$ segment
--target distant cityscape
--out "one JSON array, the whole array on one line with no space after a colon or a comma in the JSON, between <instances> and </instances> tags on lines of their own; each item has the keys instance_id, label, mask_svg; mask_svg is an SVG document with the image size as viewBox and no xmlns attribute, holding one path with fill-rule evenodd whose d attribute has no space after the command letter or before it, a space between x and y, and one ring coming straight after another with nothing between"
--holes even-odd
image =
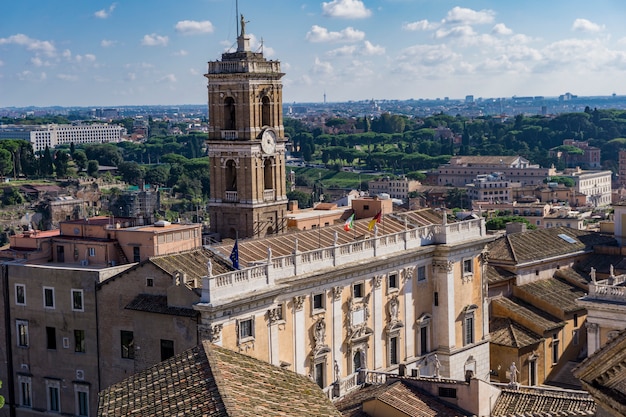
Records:
<instances>
[{"instance_id":1,"label":"distant cityscape","mask_svg":"<svg viewBox=\"0 0 626 417\"><path fill-rule=\"evenodd\" d=\"M283 104L284 114L289 117L330 113L343 117L352 117L375 116L385 112L416 117L425 117L439 113L472 117L525 114L530 115L545 115L584 111L585 107L601 109L626 109L626 96L613 94L609 96L578 96L569 92L556 97L532 96L517 96L502 98L482 98L469 95L462 99L452 99L448 98L400 100L386 99L376 99L341 102L292 102ZM156 105L65 107L60 106L44 107L31 106L27 107L8 107L0 108L0 117L17 118L31 116L59 115L82 119L86 117L100 117L107 118L148 116L182 120L207 117L207 104L182 104L180 105Z\"/></svg>"}]
</instances>

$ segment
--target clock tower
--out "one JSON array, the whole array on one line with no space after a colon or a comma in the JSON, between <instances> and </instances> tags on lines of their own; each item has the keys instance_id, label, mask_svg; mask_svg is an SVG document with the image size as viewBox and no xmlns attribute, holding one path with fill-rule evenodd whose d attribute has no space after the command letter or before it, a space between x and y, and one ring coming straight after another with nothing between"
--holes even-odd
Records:
<instances>
[{"instance_id":1,"label":"clock tower","mask_svg":"<svg viewBox=\"0 0 626 417\"><path fill-rule=\"evenodd\" d=\"M245 32L245 21L241 15L241 31L237 39L237 51L222 53L222 60L208 62L208 112L209 118L208 153L210 165L210 192L209 207L211 232L219 234L219 238L259 237L282 232L285 227L284 221L287 207L285 161L285 145L282 106L282 90L280 62L264 58L263 52L251 52L250 39Z\"/></svg>"}]
</instances>

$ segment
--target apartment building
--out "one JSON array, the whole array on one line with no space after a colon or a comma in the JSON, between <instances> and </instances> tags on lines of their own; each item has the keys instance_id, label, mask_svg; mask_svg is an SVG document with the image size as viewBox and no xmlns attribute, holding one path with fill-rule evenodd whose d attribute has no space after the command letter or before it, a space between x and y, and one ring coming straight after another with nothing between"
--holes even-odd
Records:
<instances>
[{"instance_id":1,"label":"apartment building","mask_svg":"<svg viewBox=\"0 0 626 417\"><path fill-rule=\"evenodd\" d=\"M526 159L520 156L455 156L446 164L439 166L438 171L438 185L442 186L449 185L458 187L462 187L471 182L478 175L487 175L495 172L499 172L512 182L520 182L522 186L542 184L544 179L549 176L554 175L556 171L554 168L543 168L536 164L532 164Z\"/></svg>"},{"instance_id":2,"label":"apartment building","mask_svg":"<svg viewBox=\"0 0 626 417\"><path fill-rule=\"evenodd\" d=\"M59 145L74 143L76 145L94 143L115 143L121 141L123 136L126 135L126 129L118 125L112 125L104 123L95 123L93 124L73 124L59 125L55 124L43 125L4 125L0 126L0 139L20 139L25 140L31 143L35 152L44 150L46 146L53 148Z\"/></svg>"}]
</instances>

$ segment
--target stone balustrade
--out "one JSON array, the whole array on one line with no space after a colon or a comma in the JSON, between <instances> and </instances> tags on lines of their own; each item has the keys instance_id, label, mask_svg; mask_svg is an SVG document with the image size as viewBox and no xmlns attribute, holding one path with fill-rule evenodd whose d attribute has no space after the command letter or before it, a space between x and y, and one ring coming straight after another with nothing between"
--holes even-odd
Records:
<instances>
[{"instance_id":1,"label":"stone balustrade","mask_svg":"<svg viewBox=\"0 0 626 417\"><path fill-rule=\"evenodd\" d=\"M612 301L626 302L626 287L622 286L604 284L596 283L597 284L589 283L589 292L588 297L594 299Z\"/></svg>"},{"instance_id":2,"label":"stone balustrade","mask_svg":"<svg viewBox=\"0 0 626 417\"><path fill-rule=\"evenodd\" d=\"M214 61L208 63L208 73L211 74L234 73L280 73L280 61L267 61L263 60L255 61L243 60L239 61Z\"/></svg>"},{"instance_id":3,"label":"stone balustrade","mask_svg":"<svg viewBox=\"0 0 626 417\"><path fill-rule=\"evenodd\" d=\"M406 230L396 233L372 237L340 245L335 245L305 252L295 251L290 255L272 258L271 262L249 267L204 279L203 283L201 303L217 305L223 300L247 292L261 289L287 279L355 263L370 262L377 257L387 256L434 244L446 244L472 240L486 236L484 221L480 219L443 225L432 225ZM297 235L285 236L285 239L294 239L294 248L297 248ZM227 191L227 202L229 193L237 193Z\"/></svg>"}]
</instances>

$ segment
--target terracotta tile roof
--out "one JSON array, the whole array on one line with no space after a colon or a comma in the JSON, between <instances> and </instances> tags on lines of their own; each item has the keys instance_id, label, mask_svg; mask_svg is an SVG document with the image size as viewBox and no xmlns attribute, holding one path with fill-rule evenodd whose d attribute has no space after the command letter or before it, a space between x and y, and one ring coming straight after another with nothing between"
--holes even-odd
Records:
<instances>
[{"instance_id":1,"label":"terracotta tile roof","mask_svg":"<svg viewBox=\"0 0 626 417\"><path fill-rule=\"evenodd\" d=\"M532 306L517 298L496 297L492 301L493 307L499 307L503 309L507 312L507 316L519 323L524 323L526 327L533 327L531 330L541 334L547 331L563 327L565 323L557 318Z\"/></svg>"},{"instance_id":2,"label":"terracotta tile roof","mask_svg":"<svg viewBox=\"0 0 626 417\"><path fill-rule=\"evenodd\" d=\"M223 274L232 271L233 269L229 262L226 261L209 250L204 248L199 248L194 250L168 255L156 256L149 258L149 261L169 274L172 275L177 271L184 273L187 281L199 279L207 275L207 262L211 258L213 275Z\"/></svg>"},{"instance_id":3,"label":"terracotta tile roof","mask_svg":"<svg viewBox=\"0 0 626 417\"><path fill-rule=\"evenodd\" d=\"M502 268L494 266L487 264L486 269L486 273L489 284L495 284L499 282L503 282L515 278L516 274Z\"/></svg>"},{"instance_id":4,"label":"terracotta tile roof","mask_svg":"<svg viewBox=\"0 0 626 417\"><path fill-rule=\"evenodd\" d=\"M607 415L626 415L626 374L624 371L624 364L626 361L626 330L623 330L615 337L586 359L574 369L573 373L581 382L585 389L589 391L602 405L603 411L610 410L611 413L604 412Z\"/></svg>"},{"instance_id":5,"label":"terracotta tile roof","mask_svg":"<svg viewBox=\"0 0 626 417\"><path fill-rule=\"evenodd\" d=\"M577 287L558 278L543 279L519 286L515 289L527 294L536 299L540 299L560 309L565 312L572 312L584 309L576 304L576 299L584 296L587 292ZM522 297L527 300L529 298L524 297Z\"/></svg>"},{"instance_id":6,"label":"terracotta tile roof","mask_svg":"<svg viewBox=\"0 0 626 417\"><path fill-rule=\"evenodd\" d=\"M200 313L192 308L174 307L168 306L167 299L167 295L138 294L125 308L127 309L153 313L187 317L194 317Z\"/></svg>"},{"instance_id":7,"label":"terracotta tile roof","mask_svg":"<svg viewBox=\"0 0 626 417\"><path fill-rule=\"evenodd\" d=\"M525 159L518 156L459 156L451 158L450 163L452 165L497 165L502 166L506 168L515 163L519 159Z\"/></svg>"},{"instance_id":8,"label":"terracotta tile roof","mask_svg":"<svg viewBox=\"0 0 626 417\"><path fill-rule=\"evenodd\" d=\"M372 385L366 386L350 393L341 399L335 402L335 405L343 417L366 417L369 415L363 411L363 403L370 401L380 401L397 410L404 415L420 417L441 417L468 416L469 414L447 405L431 395L403 381L391 380L384 384L380 385Z\"/></svg>"},{"instance_id":9,"label":"terracotta tile roof","mask_svg":"<svg viewBox=\"0 0 626 417\"><path fill-rule=\"evenodd\" d=\"M517 348L521 348L535 344L540 342L543 338L537 334L508 318L492 317L489 322L490 338L490 343Z\"/></svg>"},{"instance_id":10,"label":"terracotta tile roof","mask_svg":"<svg viewBox=\"0 0 626 417\"><path fill-rule=\"evenodd\" d=\"M574 268L562 268L556 271L554 275L555 277L564 279L565 281L575 283L579 287L584 288L588 288L588 284L591 280L589 273L586 273L580 270L579 263L574 270Z\"/></svg>"},{"instance_id":11,"label":"terracotta tile roof","mask_svg":"<svg viewBox=\"0 0 626 417\"><path fill-rule=\"evenodd\" d=\"M317 385L308 378L247 356L213 345L208 342L199 345L113 385L99 393L98 415L103 417L114 416L198 416L221 417L232 416L243 417L272 416L296 417L315 416L324 417L341 415Z\"/></svg>"},{"instance_id":12,"label":"terracotta tile roof","mask_svg":"<svg viewBox=\"0 0 626 417\"><path fill-rule=\"evenodd\" d=\"M295 248L295 241L298 240L298 251L302 252L315 250L320 248L332 246L335 240L335 232L337 236L337 244L340 245L352 242L357 239L373 235L368 229L368 224L371 218L367 218L354 221L354 231L346 232L343 228L343 224L329 226L311 230L297 231L290 233L246 240L239 240L239 262L241 267L250 266L257 262L266 261L268 254L268 248L271 247L273 257L280 257L292 254ZM414 211L400 213L384 214L381 222L378 226L378 235L398 233L405 230L405 218L409 229L430 225L442 223L442 214L432 209L422 209ZM233 248L234 241L230 241L211 247L227 260Z\"/></svg>"},{"instance_id":13,"label":"terracotta tile roof","mask_svg":"<svg viewBox=\"0 0 626 417\"><path fill-rule=\"evenodd\" d=\"M422 417L441 417L468 416L469 414L450 407L437 400L433 397L421 391L402 382L399 381L392 384L374 399L382 402L404 414L409 416Z\"/></svg>"},{"instance_id":14,"label":"terracotta tile roof","mask_svg":"<svg viewBox=\"0 0 626 417\"><path fill-rule=\"evenodd\" d=\"M523 263L582 251L591 251L595 245L616 245L614 237L594 232L573 229L565 227L556 227L558 228L539 229L523 232L509 234L502 237L489 244L489 258L491 262ZM574 240L570 243L569 241L558 235L564 235Z\"/></svg>"},{"instance_id":15,"label":"terracotta tile roof","mask_svg":"<svg viewBox=\"0 0 626 417\"><path fill-rule=\"evenodd\" d=\"M616 271L626 271L626 258L622 255L614 255L598 253L594 253L579 263L576 267L579 271L584 271L588 276L591 270L591 267L595 268L597 273L608 276L610 271L610 266L613 265Z\"/></svg>"},{"instance_id":16,"label":"terracotta tile roof","mask_svg":"<svg viewBox=\"0 0 626 417\"><path fill-rule=\"evenodd\" d=\"M595 402L587 392L564 392L543 390L529 389L512 390L504 389L496 401L492 410L491 416L518 416L522 415L527 416L551 415L568 416L594 415L596 407Z\"/></svg>"}]
</instances>

